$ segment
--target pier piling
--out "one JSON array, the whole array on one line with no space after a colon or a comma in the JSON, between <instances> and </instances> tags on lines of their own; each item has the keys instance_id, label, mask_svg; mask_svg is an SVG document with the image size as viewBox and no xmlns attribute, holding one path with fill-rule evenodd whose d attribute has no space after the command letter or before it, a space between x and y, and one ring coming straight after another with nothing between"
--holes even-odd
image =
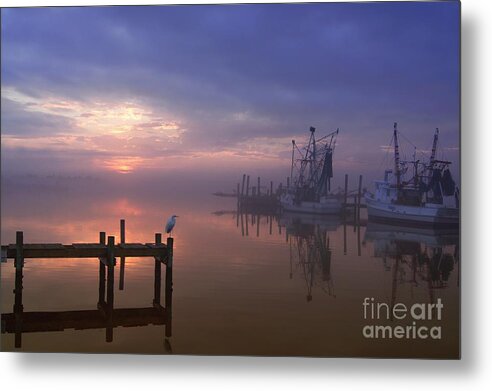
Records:
<instances>
[{"instance_id":1,"label":"pier piling","mask_svg":"<svg viewBox=\"0 0 492 391\"><path fill-rule=\"evenodd\" d=\"M167 317L165 336L169 338L172 334L172 304L173 282L173 238L169 237L167 240L167 253L166 272L166 276L165 301L165 305Z\"/></svg>"},{"instance_id":2,"label":"pier piling","mask_svg":"<svg viewBox=\"0 0 492 391\"><path fill-rule=\"evenodd\" d=\"M22 343L22 332L23 310L22 298L23 292L23 268L24 264L23 249L23 231L16 231L16 249L15 268L15 272L14 305L13 310L15 318L15 335L14 346L17 348L21 347Z\"/></svg>"},{"instance_id":3,"label":"pier piling","mask_svg":"<svg viewBox=\"0 0 492 391\"><path fill-rule=\"evenodd\" d=\"M344 207L346 208L348 200L348 174L345 174L345 178L344 195Z\"/></svg>"},{"instance_id":4,"label":"pier piling","mask_svg":"<svg viewBox=\"0 0 492 391\"><path fill-rule=\"evenodd\" d=\"M159 257L155 257L154 290L154 296L153 303L154 307L160 306L161 288L161 265L163 260ZM156 247L162 243L162 237L161 233L155 233L155 241Z\"/></svg>"},{"instance_id":5,"label":"pier piling","mask_svg":"<svg viewBox=\"0 0 492 391\"><path fill-rule=\"evenodd\" d=\"M241 197L245 196L244 195L245 186L246 174L243 174L242 182L241 193Z\"/></svg>"},{"instance_id":6,"label":"pier piling","mask_svg":"<svg viewBox=\"0 0 492 391\"><path fill-rule=\"evenodd\" d=\"M123 290L124 289L124 285L125 265L125 257L120 257L120 267L119 286L119 290ZM121 218L120 223L120 244L125 244L126 237L125 230L125 220Z\"/></svg>"},{"instance_id":7,"label":"pier piling","mask_svg":"<svg viewBox=\"0 0 492 391\"><path fill-rule=\"evenodd\" d=\"M114 236L108 236L107 257L107 285L106 306L105 310L107 318L108 325L106 329L106 342L113 342L113 328L112 324L113 320L114 298L114 270L115 260L114 256L115 238Z\"/></svg>"},{"instance_id":8,"label":"pier piling","mask_svg":"<svg viewBox=\"0 0 492 391\"><path fill-rule=\"evenodd\" d=\"M359 175L358 191L358 195L357 214L357 221L360 222L360 210L362 194L362 175Z\"/></svg>"},{"instance_id":9,"label":"pier piling","mask_svg":"<svg viewBox=\"0 0 492 391\"><path fill-rule=\"evenodd\" d=\"M101 259L103 258L99 258L99 296L98 307L101 309L105 301L105 295L106 277L105 262ZM104 232L100 232L99 235L99 242L100 244L105 246L106 244L106 233Z\"/></svg>"}]
</instances>

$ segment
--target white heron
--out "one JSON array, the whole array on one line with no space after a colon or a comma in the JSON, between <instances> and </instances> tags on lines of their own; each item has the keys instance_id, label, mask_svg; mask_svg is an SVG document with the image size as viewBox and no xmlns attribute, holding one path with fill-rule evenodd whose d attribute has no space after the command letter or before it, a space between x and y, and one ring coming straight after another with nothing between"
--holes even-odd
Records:
<instances>
[{"instance_id":1,"label":"white heron","mask_svg":"<svg viewBox=\"0 0 492 391\"><path fill-rule=\"evenodd\" d=\"M172 215L167 221L165 228L165 232L171 236L171 232L173 229L176 223L176 218L180 216L174 215Z\"/></svg>"}]
</instances>

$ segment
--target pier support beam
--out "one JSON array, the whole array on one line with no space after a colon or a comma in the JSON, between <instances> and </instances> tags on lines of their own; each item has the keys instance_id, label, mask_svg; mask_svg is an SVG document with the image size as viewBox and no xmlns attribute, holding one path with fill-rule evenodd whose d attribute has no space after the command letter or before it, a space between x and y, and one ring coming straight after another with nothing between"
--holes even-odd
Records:
<instances>
[{"instance_id":1,"label":"pier support beam","mask_svg":"<svg viewBox=\"0 0 492 391\"><path fill-rule=\"evenodd\" d=\"M161 289L161 267L162 259L158 257L155 258L154 283L154 296L153 303L154 307L160 307ZM162 235L159 233L155 233L155 242L156 246L162 244Z\"/></svg>"},{"instance_id":2,"label":"pier support beam","mask_svg":"<svg viewBox=\"0 0 492 391\"><path fill-rule=\"evenodd\" d=\"M114 298L114 271L115 261L114 254L115 240L114 236L108 236L107 257L107 289L106 312L107 319L106 338L106 342L113 342L113 320Z\"/></svg>"},{"instance_id":3,"label":"pier support beam","mask_svg":"<svg viewBox=\"0 0 492 391\"><path fill-rule=\"evenodd\" d=\"M358 195L357 214L357 220L360 225L360 209L362 193L362 175L359 175L358 191Z\"/></svg>"},{"instance_id":4,"label":"pier support beam","mask_svg":"<svg viewBox=\"0 0 492 391\"><path fill-rule=\"evenodd\" d=\"M173 238L169 237L167 240L167 260L166 265L165 298L166 318L166 322L165 337L171 337L172 333L172 304L173 282Z\"/></svg>"},{"instance_id":5,"label":"pier support beam","mask_svg":"<svg viewBox=\"0 0 492 391\"><path fill-rule=\"evenodd\" d=\"M23 268L24 264L23 249L23 232L19 230L16 234L16 248L15 269L15 273L14 304L13 311L15 315L15 348L20 348L22 344L22 332L23 310Z\"/></svg>"},{"instance_id":6,"label":"pier support beam","mask_svg":"<svg viewBox=\"0 0 492 391\"><path fill-rule=\"evenodd\" d=\"M125 265L125 257L120 257L120 264L119 285L119 290L124 290ZM120 243L123 244L126 242L125 225L125 220L121 218L120 223Z\"/></svg>"},{"instance_id":7,"label":"pier support beam","mask_svg":"<svg viewBox=\"0 0 492 391\"><path fill-rule=\"evenodd\" d=\"M241 199L244 195L245 187L246 175L247 174L243 174L242 183L240 197L241 195Z\"/></svg>"},{"instance_id":8,"label":"pier support beam","mask_svg":"<svg viewBox=\"0 0 492 391\"><path fill-rule=\"evenodd\" d=\"M345 174L344 194L344 207L347 208L348 196L348 174Z\"/></svg>"},{"instance_id":9,"label":"pier support beam","mask_svg":"<svg viewBox=\"0 0 492 391\"><path fill-rule=\"evenodd\" d=\"M102 259L99 259L99 291L98 308L102 308L105 302L105 298L106 276L105 264ZM103 245L105 245L106 239L106 233L104 232L100 232L99 235L99 243Z\"/></svg>"}]
</instances>

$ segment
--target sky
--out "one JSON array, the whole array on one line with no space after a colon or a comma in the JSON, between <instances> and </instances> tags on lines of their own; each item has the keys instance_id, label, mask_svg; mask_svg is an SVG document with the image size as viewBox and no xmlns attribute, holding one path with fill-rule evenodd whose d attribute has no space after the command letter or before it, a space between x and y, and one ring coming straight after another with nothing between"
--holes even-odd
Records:
<instances>
[{"instance_id":1,"label":"sky","mask_svg":"<svg viewBox=\"0 0 492 391\"><path fill-rule=\"evenodd\" d=\"M203 177L228 173L239 176L244 172L286 175L290 172L291 138L301 144L307 138L310 125L316 127L319 136L340 128L335 154L334 168L337 176L346 173L363 173L371 177L381 176L388 159L388 149L394 122L398 122L404 155L413 153L414 145L422 156L429 153L435 128L440 128L439 157L452 160L456 176L459 166L459 2L284 4L185 6L16 8L1 9L1 129L2 177L17 174L111 175L124 177L193 172Z\"/></svg>"}]
</instances>

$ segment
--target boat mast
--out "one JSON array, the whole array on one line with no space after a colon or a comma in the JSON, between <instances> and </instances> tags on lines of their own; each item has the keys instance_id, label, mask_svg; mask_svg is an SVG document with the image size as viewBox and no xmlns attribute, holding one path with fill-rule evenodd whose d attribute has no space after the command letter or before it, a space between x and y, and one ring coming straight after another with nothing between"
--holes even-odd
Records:
<instances>
[{"instance_id":1,"label":"boat mast","mask_svg":"<svg viewBox=\"0 0 492 391\"><path fill-rule=\"evenodd\" d=\"M437 127L436 130L434 137L432 149L430 160L430 165L432 166L434 162L436 153L438 140L439 134L439 130Z\"/></svg>"},{"instance_id":2,"label":"boat mast","mask_svg":"<svg viewBox=\"0 0 492 391\"><path fill-rule=\"evenodd\" d=\"M400 162L399 152L398 137L397 128L397 124L395 121L394 126L394 148L395 168L395 172L397 189L401 188L401 183Z\"/></svg>"},{"instance_id":3,"label":"boat mast","mask_svg":"<svg viewBox=\"0 0 492 391\"><path fill-rule=\"evenodd\" d=\"M292 139L292 158L291 167L290 180L290 184L293 184L293 177L294 161L295 145L295 141L296 140Z\"/></svg>"},{"instance_id":4,"label":"boat mast","mask_svg":"<svg viewBox=\"0 0 492 391\"><path fill-rule=\"evenodd\" d=\"M310 181L313 181L314 170L313 167L315 163L316 148L314 132L315 132L315 128L314 127L310 127L310 128L311 135L310 144L312 143L312 147L310 159L309 164L310 162L310 173L309 175Z\"/></svg>"}]
</instances>

